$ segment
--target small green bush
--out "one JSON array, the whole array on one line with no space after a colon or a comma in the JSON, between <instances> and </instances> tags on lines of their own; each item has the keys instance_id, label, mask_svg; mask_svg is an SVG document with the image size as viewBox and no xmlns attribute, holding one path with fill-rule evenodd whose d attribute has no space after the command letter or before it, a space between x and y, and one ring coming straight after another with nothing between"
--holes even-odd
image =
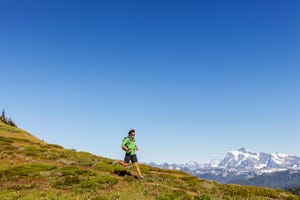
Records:
<instances>
[{"instance_id":1,"label":"small green bush","mask_svg":"<svg viewBox=\"0 0 300 200\"><path fill-rule=\"evenodd\" d=\"M173 190L175 191L172 191L168 193L163 194L159 196L158 196L157 200L173 200L177 199L188 200L192 200L193 198L193 197L186 194L185 192L177 190Z\"/></svg>"},{"instance_id":2,"label":"small green bush","mask_svg":"<svg viewBox=\"0 0 300 200\"><path fill-rule=\"evenodd\" d=\"M39 176L41 171L49 171L55 169L56 167L48 165L40 164L27 164L29 165L19 166L15 166L5 170L0 171L0 179L1 181L12 180L16 180L20 178L25 176L32 177Z\"/></svg>"},{"instance_id":3,"label":"small green bush","mask_svg":"<svg viewBox=\"0 0 300 200\"><path fill-rule=\"evenodd\" d=\"M13 139L11 138L0 136L0 141L2 142L9 143L13 143Z\"/></svg>"},{"instance_id":4,"label":"small green bush","mask_svg":"<svg viewBox=\"0 0 300 200\"><path fill-rule=\"evenodd\" d=\"M199 179L195 177L189 176L185 176L187 177L183 177L180 179L184 181L184 183L181 187L184 189L186 189L196 192L199 190Z\"/></svg>"},{"instance_id":5,"label":"small green bush","mask_svg":"<svg viewBox=\"0 0 300 200\"><path fill-rule=\"evenodd\" d=\"M91 156L91 154L83 152L76 152L69 150L65 150L67 151L61 152L59 156L62 158L68 158L68 160L72 161L73 164L76 165L87 167L91 166L95 163L94 162L92 159L96 156Z\"/></svg>"},{"instance_id":6,"label":"small green bush","mask_svg":"<svg viewBox=\"0 0 300 200\"><path fill-rule=\"evenodd\" d=\"M100 185L100 188L104 189L105 188L109 188L114 185L118 183L118 181L115 177L111 176L99 176L98 178L97 176L97 181Z\"/></svg>"},{"instance_id":7,"label":"small green bush","mask_svg":"<svg viewBox=\"0 0 300 200\"><path fill-rule=\"evenodd\" d=\"M15 174L21 176L34 176L39 175L41 171L47 171L52 170L56 168L57 167L53 166L42 164L31 164L27 165L14 167L10 170Z\"/></svg>"},{"instance_id":8,"label":"small green bush","mask_svg":"<svg viewBox=\"0 0 300 200\"><path fill-rule=\"evenodd\" d=\"M114 166L112 164L108 164L104 162L97 162L93 164L92 167L98 170L103 171L114 172Z\"/></svg>"},{"instance_id":9,"label":"small green bush","mask_svg":"<svg viewBox=\"0 0 300 200\"><path fill-rule=\"evenodd\" d=\"M201 194L203 195L198 195L200 196L195 197L195 200L211 200L211 197L210 196L206 194Z\"/></svg>"},{"instance_id":10,"label":"small green bush","mask_svg":"<svg viewBox=\"0 0 300 200\"><path fill-rule=\"evenodd\" d=\"M37 144L37 143L24 138L13 138L13 140L21 142L23 142L31 144Z\"/></svg>"},{"instance_id":11,"label":"small green bush","mask_svg":"<svg viewBox=\"0 0 300 200\"><path fill-rule=\"evenodd\" d=\"M11 152L17 149L17 148L13 146L8 143L4 143L6 144L0 144L2 146L0 147L2 151L7 151Z\"/></svg>"},{"instance_id":12,"label":"small green bush","mask_svg":"<svg viewBox=\"0 0 300 200\"><path fill-rule=\"evenodd\" d=\"M71 188L76 185L77 185L83 181L87 180L96 176L97 175L93 172L89 170L86 170L71 166L67 166L69 167L64 167L57 170L57 174L59 174L59 177L56 177L52 183L52 187L59 189L67 189Z\"/></svg>"},{"instance_id":13,"label":"small green bush","mask_svg":"<svg viewBox=\"0 0 300 200\"><path fill-rule=\"evenodd\" d=\"M244 187L239 187L235 185L227 184L229 185L224 185L224 192L225 194L234 195L240 195L245 197L249 196L250 193L248 192L250 192L248 188Z\"/></svg>"},{"instance_id":14,"label":"small green bush","mask_svg":"<svg viewBox=\"0 0 300 200\"><path fill-rule=\"evenodd\" d=\"M67 166L69 167L64 167L59 169L58 171L62 173L63 176L75 175L90 176L95 176L95 173L89 170L86 170L71 166Z\"/></svg>"},{"instance_id":15,"label":"small green bush","mask_svg":"<svg viewBox=\"0 0 300 200\"><path fill-rule=\"evenodd\" d=\"M27 156L38 157L42 155L44 151L45 152L47 150L43 149L33 146L27 146L26 148L25 146L24 154Z\"/></svg>"},{"instance_id":16,"label":"small green bush","mask_svg":"<svg viewBox=\"0 0 300 200\"><path fill-rule=\"evenodd\" d=\"M70 175L72 176L61 177L57 178L52 184L53 189L54 188L61 189L67 189L71 188L75 185L80 183L80 181L81 181L79 176L75 175Z\"/></svg>"},{"instance_id":17,"label":"small green bush","mask_svg":"<svg viewBox=\"0 0 300 200\"><path fill-rule=\"evenodd\" d=\"M95 191L98 189L105 189L109 188L118 183L118 180L115 178L111 176L99 176L91 178L81 181L80 183L76 188L76 190L80 192L89 191Z\"/></svg>"},{"instance_id":18,"label":"small green bush","mask_svg":"<svg viewBox=\"0 0 300 200\"><path fill-rule=\"evenodd\" d=\"M13 190L18 190L31 189L37 186L34 184L28 183L24 183L26 184L21 184L20 186L20 184L9 187L7 188Z\"/></svg>"},{"instance_id":19,"label":"small green bush","mask_svg":"<svg viewBox=\"0 0 300 200\"><path fill-rule=\"evenodd\" d=\"M128 175L124 176L124 180L128 182L132 182L136 180L136 177L131 175L132 174L126 174Z\"/></svg>"},{"instance_id":20,"label":"small green bush","mask_svg":"<svg viewBox=\"0 0 300 200\"><path fill-rule=\"evenodd\" d=\"M60 156L58 152L56 151L48 151L44 153L43 153L40 158L42 159L49 160L55 160L59 159L59 155Z\"/></svg>"},{"instance_id":21,"label":"small green bush","mask_svg":"<svg viewBox=\"0 0 300 200\"><path fill-rule=\"evenodd\" d=\"M62 189L74 189L78 192L92 191L96 191L98 189L105 189L110 187L118 183L117 179L111 176L100 176L93 172L88 170L86 170L70 166L72 167L64 167L60 169L57 170L58 176L54 180L51 185L53 188Z\"/></svg>"}]
</instances>

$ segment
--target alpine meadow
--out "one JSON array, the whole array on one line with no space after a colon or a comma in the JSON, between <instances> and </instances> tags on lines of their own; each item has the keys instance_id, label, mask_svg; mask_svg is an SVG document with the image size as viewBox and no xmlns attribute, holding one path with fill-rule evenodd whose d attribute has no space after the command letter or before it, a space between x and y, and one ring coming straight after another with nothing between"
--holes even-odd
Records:
<instances>
[{"instance_id":1,"label":"alpine meadow","mask_svg":"<svg viewBox=\"0 0 300 200\"><path fill-rule=\"evenodd\" d=\"M131 199L140 200L172 200L176 199L187 200L239 200L243 199L252 200L291 200L300 198L282 190L277 190L248 186L242 186L231 184L220 184L216 182L199 179L179 171L165 170L145 165L141 165L141 171L147 177L143 180L137 179L136 172L133 167L128 169L121 166L112 166L113 160L108 158L97 156L87 152L76 152L76 150L65 149L59 145L55 144L49 144L35 137L31 134L19 128L12 126L0 121L0 189L0 199L6 200L23 199L35 199L39 200L54 199L69 200L80 199L93 200L116 199L127 200Z\"/></svg>"}]
</instances>

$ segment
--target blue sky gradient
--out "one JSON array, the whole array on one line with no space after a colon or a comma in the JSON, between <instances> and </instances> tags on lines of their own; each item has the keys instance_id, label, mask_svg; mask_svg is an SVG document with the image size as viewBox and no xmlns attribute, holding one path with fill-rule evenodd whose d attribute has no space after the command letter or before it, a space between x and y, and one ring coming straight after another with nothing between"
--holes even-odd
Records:
<instances>
[{"instance_id":1,"label":"blue sky gradient","mask_svg":"<svg viewBox=\"0 0 300 200\"><path fill-rule=\"evenodd\" d=\"M300 156L300 92L300 39L300 2L295 0L287 1L234 1L102 1L56 0L32 1L2 0L0 4L0 59L1 89L0 108L5 110L17 125L45 141L111 158L123 158L120 142L132 127L137 131L137 144L141 147L138 156L141 162L174 162L178 163L190 160L203 161L222 158L228 151L242 147L255 151L266 152L281 152Z\"/></svg>"}]
</instances>

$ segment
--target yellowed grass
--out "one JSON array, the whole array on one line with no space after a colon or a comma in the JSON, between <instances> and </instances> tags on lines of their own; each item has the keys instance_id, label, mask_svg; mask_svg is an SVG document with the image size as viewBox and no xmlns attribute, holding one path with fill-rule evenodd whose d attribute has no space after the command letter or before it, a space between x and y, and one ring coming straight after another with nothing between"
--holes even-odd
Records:
<instances>
[{"instance_id":1,"label":"yellowed grass","mask_svg":"<svg viewBox=\"0 0 300 200\"><path fill-rule=\"evenodd\" d=\"M46 144L45 142L35 137L31 134L25 131L18 128L7 125L0 121L0 136L7 137L22 139L25 139L34 142L42 144Z\"/></svg>"}]
</instances>

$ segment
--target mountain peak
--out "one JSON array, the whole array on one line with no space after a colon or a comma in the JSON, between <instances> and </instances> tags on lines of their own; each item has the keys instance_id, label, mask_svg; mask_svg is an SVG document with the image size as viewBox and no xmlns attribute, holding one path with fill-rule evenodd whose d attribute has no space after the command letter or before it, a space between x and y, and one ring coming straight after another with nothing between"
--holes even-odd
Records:
<instances>
[{"instance_id":1,"label":"mountain peak","mask_svg":"<svg viewBox=\"0 0 300 200\"><path fill-rule=\"evenodd\" d=\"M248 151L243 147L242 147L238 149L239 150L237 151L246 152Z\"/></svg>"}]
</instances>

